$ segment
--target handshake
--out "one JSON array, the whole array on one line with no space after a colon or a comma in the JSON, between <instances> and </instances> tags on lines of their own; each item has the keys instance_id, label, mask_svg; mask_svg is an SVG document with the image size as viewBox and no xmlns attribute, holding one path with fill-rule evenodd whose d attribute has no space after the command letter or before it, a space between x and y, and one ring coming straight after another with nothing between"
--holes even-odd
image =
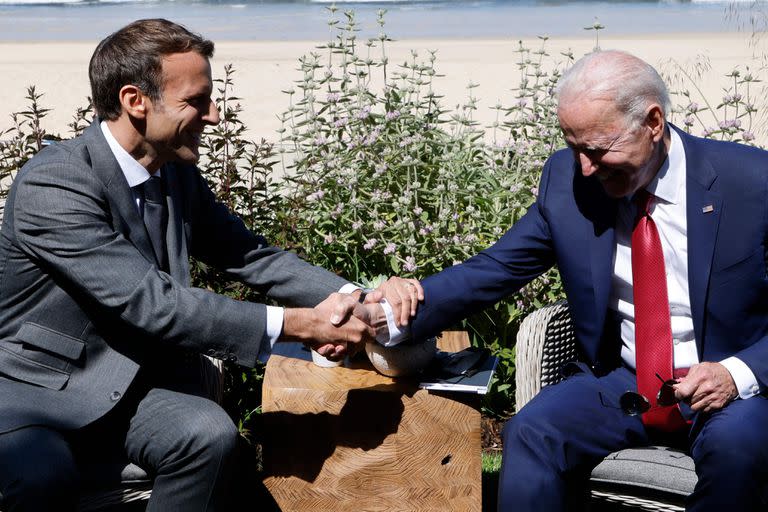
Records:
<instances>
[{"instance_id":1,"label":"handshake","mask_svg":"<svg viewBox=\"0 0 768 512\"><path fill-rule=\"evenodd\" d=\"M424 299L423 290L418 280L392 277L373 291L369 292L361 302L361 291L356 291L350 294L334 293L313 308L294 308L285 310L282 341L300 341L317 351L321 355L331 360L341 360L347 353L354 354L367 342L374 341L384 335L389 336L387 316L381 303L384 299L391 308L394 323L399 327L407 325L410 318L415 315L418 303Z\"/></svg>"}]
</instances>

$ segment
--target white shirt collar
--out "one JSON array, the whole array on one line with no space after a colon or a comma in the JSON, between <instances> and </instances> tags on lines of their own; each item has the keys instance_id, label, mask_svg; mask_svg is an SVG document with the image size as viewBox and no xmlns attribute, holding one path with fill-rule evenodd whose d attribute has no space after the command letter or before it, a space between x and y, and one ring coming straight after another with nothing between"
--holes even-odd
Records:
<instances>
[{"instance_id":1,"label":"white shirt collar","mask_svg":"<svg viewBox=\"0 0 768 512\"><path fill-rule=\"evenodd\" d=\"M656 176L646 188L651 193L658 198L667 203L674 204L678 204L681 200L680 194L684 192L685 178L686 174L685 169L685 153L681 138L674 129L669 128L671 141L668 155Z\"/></svg>"},{"instance_id":2,"label":"white shirt collar","mask_svg":"<svg viewBox=\"0 0 768 512\"><path fill-rule=\"evenodd\" d=\"M101 120L100 127L102 132L124 175L128 183L131 188L140 185L146 181L150 176L149 172L120 145L111 133L106 122ZM160 176L160 169L153 175Z\"/></svg>"}]
</instances>

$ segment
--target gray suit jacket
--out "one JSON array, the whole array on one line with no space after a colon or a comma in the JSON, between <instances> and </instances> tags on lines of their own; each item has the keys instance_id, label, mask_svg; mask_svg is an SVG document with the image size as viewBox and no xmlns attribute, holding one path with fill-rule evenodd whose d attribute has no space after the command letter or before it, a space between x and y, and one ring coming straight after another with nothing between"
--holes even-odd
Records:
<instances>
[{"instance_id":1,"label":"gray suit jacket","mask_svg":"<svg viewBox=\"0 0 768 512\"><path fill-rule=\"evenodd\" d=\"M294 254L269 246L264 238L253 234L218 202L194 166L166 165L162 174L168 189L169 224L167 234L170 274L159 271L152 246L129 187L96 122L81 137L46 148L19 171L7 200L0 239L0 433L33 424L65 429L78 428L104 415L121 399L139 369L159 360L171 365L186 353L206 353L252 367L265 334L266 306L238 301L190 286L189 255L222 270L268 296L289 305L313 306L348 282L335 275L298 259Z\"/></svg>"}]
</instances>

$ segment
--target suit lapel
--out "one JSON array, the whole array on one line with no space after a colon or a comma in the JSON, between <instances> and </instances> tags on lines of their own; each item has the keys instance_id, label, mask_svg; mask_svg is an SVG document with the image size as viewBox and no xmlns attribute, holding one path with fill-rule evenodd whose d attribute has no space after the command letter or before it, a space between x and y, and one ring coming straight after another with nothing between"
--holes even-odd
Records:
<instances>
[{"instance_id":1,"label":"suit lapel","mask_svg":"<svg viewBox=\"0 0 768 512\"><path fill-rule=\"evenodd\" d=\"M717 192L716 181L717 175L709 162L702 158L700 151L689 150L691 139L685 134L679 132L686 152L686 170L688 269L689 294L694 327L699 353L702 354L704 337L703 324L707 293L718 227L722 212L722 196Z\"/></svg>"},{"instance_id":2,"label":"suit lapel","mask_svg":"<svg viewBox=\"0 0 768 512\"><path fill-rule=\"evenodd\" d=\"M572 230L584 234L580 238L584 242L573 257L584 261L583 266L585 272L589 272L589 276L584 275L591 285L593 305L583 304L583 311L588 311L592 306L594 343L584 343L585 349L590 360L596 360L599 349L599 342L605 321L610 294L613 256L615 240L615 222L617 210L617 201L607 196L599 182L594 178L583 178L578 163L574 162L573 175L573 191L577 208L583 216L573 216Z\"/></svg>"},{"instance_id":3,"label":"suit lapel","mask_svg":"<svg viewBox=\"0 0 768 512\"><path fill-rule=\"evenodd\" d=\"M84 134L91 158L92 170L105 185L112 210L114 227L137 247L140 252L150 261L157 264L153 249L143 221L140 216L131 190L120 167L102 133L99 124L100 120L96 119Z\"/></svg>"},{"instance_id":4,"label":"suit lapel","mask_svg":"<svg viewBox=\"0 0 768 512\"><path fill-rule=\"evenodd\" d=\"M617 203L603 194L600 197L600 209L599 218L604 220L604 224L600 226L595 225L595 232L590 241L590 263L596 320L595 324L601 332L609 306L608 303L612 284L613 260L615 241L615 222L617 211ZM593 358L598 356L594 353Z\"/></svg>"}]
</instances>

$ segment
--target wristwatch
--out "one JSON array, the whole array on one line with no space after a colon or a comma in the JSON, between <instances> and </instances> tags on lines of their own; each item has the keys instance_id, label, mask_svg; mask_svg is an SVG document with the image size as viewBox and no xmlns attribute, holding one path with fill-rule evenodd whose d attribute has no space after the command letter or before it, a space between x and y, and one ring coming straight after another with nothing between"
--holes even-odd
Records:
<instances>
[{"instance_id":1,"label":"wristwatch","mask_svg":"<svg viewBox=\"0 0 768 512\"><path fill-rule=\"evenodd\" d=\"M365 300L366 296L370 293L374 291L374 289L370 288L361 288L361 292L358 298L358 302L362 304Z\"/></svg>"}]
</instances>

